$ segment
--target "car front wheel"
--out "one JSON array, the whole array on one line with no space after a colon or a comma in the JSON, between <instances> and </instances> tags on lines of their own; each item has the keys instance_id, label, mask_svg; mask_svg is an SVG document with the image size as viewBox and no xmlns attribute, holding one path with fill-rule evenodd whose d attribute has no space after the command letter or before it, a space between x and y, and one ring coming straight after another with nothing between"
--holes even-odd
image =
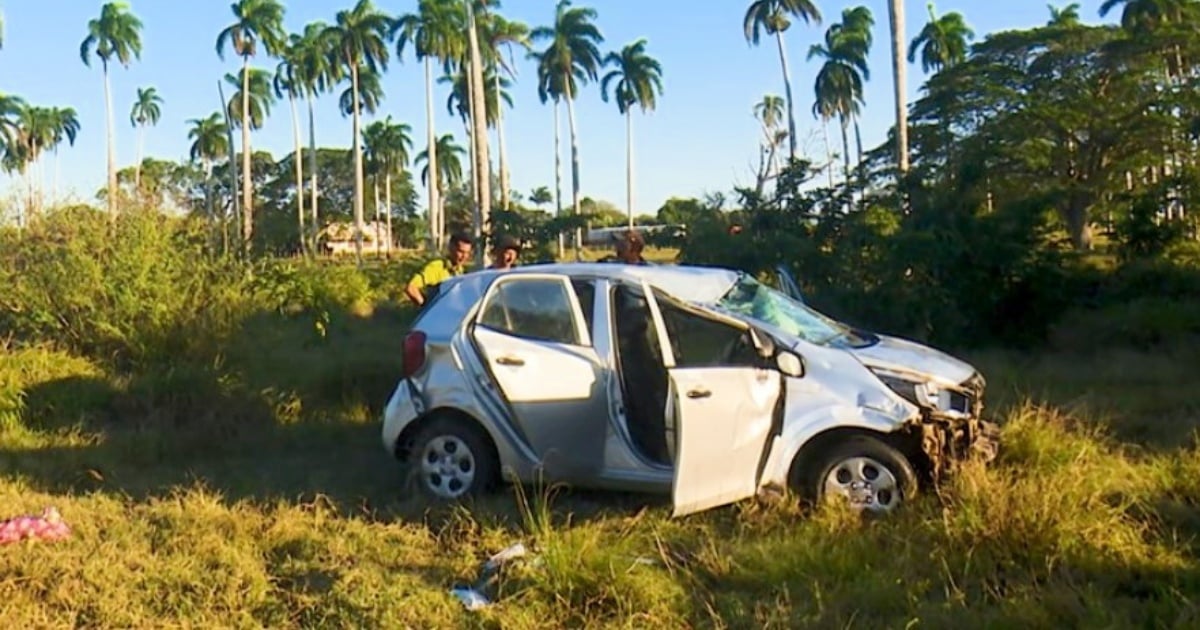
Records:
<instances>
[{"instance_id":1,"label":"car front wheel","mask_svg":"<svg viewBox=\"0 0 1200 630\"><path fill-rule=\"evenodd\" d=\"M895 448L874 437L861 434L841 439L818 452L812 453L807 464L793 480L794 489L813 505L830 500L855 510L881 514L891 513L916 494L918 484L916 473L907 458Z\"/></svg>"},{"instance_id":2,"label":"car front wheel","mask_svg":"<svg viewBox=\"0 0 1200 630\"><path fill-rule=\"evenodd\" d=\"M496 466L494 456L487 439L475 425L462 419L453 417L439 417L432 420L419 430L413 441L409 456L409 474L422 494L429 498L440 501L454 501L470 495L478 495L490 489L494 483Z\"/></svg>"}]
</instances>

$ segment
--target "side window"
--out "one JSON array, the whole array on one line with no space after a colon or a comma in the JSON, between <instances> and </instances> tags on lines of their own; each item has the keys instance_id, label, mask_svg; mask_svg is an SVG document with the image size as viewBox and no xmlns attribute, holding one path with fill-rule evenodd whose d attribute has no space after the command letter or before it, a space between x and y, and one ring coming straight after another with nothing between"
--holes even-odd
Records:
<instances>
[{"instance_id":1,"label":"side window","mask_svg":"<svg viewBox=\"0 0 1200 630\"><path fill-rule=\"evenodd\" d=\"M558 279L540 278L502 280L485 305L479 323L489 328L523 338L578 345L580 336L574 317L567 285Z\"/></svg>"},{"instance_id":2,"label":"side window","mask_svg":"<svg viewBox=\"0 0 1200 630\"><path fill-rule=\"evenodd\" d=\"M748 333L744 330L685 311L660 298L658 302L671 343L677 367L713 367L754 366L758 364L757 354Z\"/></svg>"}]
</instances>

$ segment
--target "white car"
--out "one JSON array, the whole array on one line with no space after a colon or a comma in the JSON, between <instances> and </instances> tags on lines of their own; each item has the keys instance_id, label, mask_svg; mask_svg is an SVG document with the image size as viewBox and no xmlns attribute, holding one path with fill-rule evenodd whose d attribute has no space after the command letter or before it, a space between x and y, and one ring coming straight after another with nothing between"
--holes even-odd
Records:
<instances>
[{"instance_id":1,"label":"white car","mask_svg":"<svg viewBox=\"0 0 1200 630\"><path fill-rule=\"evenodd\" d=\"M382 445L403 462L407 478L429 497L450 500L491 489L501 480L563 482L578 486L670 493L677 516L748 498L765 491L790 489L809 502L840 495L856 509L888 511L975 453L987 461L996 455L995 426L981 419L984 379L971 365L914 342L854 330L739 271L710 267L567 263L471 273L448 280L415 321L403 342L404 370L383 415Z\"/></svg>"}]
</instances>

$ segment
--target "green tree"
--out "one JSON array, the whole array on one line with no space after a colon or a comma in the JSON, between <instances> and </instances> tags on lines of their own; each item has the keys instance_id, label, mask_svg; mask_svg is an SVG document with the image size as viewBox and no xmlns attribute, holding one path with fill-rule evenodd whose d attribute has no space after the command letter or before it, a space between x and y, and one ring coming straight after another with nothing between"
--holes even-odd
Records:
<instances>
[{"instance_id":1,"label":"green tree","mask_svg":"<svg viewBox=\"0 0 1200 630\"><path fill-rule=\"evenodd\" d=\"M362 244L364 225L364 177L360 122L361 116L360 75L364 68L376 76L386 70L389 57L388 42L394 30L394 19L376 8L370 0L359 0L352 9L337 12L335 23L327 31L332 41L331 45L339 64L343 65L351 80L352 97L352 116L353 151L355 163L355 189L354 212L356 231L356 255L361 265Z\"/></svg>"},{"instance_id":2,"label":"green tree","mask_svg":"<svg viewBox=\"0 0 1200 630\"><path fill-rule=\"evenodd\" d=\"M141 173L141 165L143 153L144 131L147 126L155 126L161 118L161 105L164 101L153 86L147 88L138 88L137 95L130 114L130 123L138 132L138 144L137 161L135 168L134 187L136 191L140 191Z\"/></svg>"},{"instance_id":3,"label":"green tree","mask_svg":"<svg viewBox=\"0 0 1200 630\"><path fill-rule=\"evenodd\" d=\"M494 12L484 13L480 26L485 62L484 82L488 93L488 102L511 85L510 78L515 79L516 75L515 63L512 57L512 48L516 46L527 53L531 50L530 29L523 23L509 20ZM488 122L497 132L500 199L501 207L506 210L510 209L510 192L509 173L504 128L504 114L502 106L496 110L496 119ZM505 60L505 50L501 50L506 48L510 58ZM508 78L504 77L497 69L498 66Z\"/></svg>"},{"instance_id":4,"label":"green tree","mask_svg":"<svg viewBox=\"0 0 1200 630\"><path fill-rule=\"evenodd\" d=\"M268 55L273 56L280 52L284 44L283 18L285 11L283 5L277 0L239 0L230 6L236 21L219 33L216 42L217 55L223 60L227 47L242 58L241 111L238 120L257 120L250 111L253 90L249 83L258 72L250 72L250 60L256 56L260 42ZM254 195L251 166L251 125L242 125L242 162L243 248L246 255L250 252L253 230L253 203ZM259 119L254 129L262 125Z\"/></svg>"},{"instance_id":5,"label":"green tree","mask_svg":"<svg viewBox=\"0 0 1200 630\"><path fill-rule=\"evenodd\" d=\"M434 119L432 61L448 62L465 54L466 41L462 34L465 27L465 13L457 0L419 0L417 13L402 15L395 24L397 45L396 52L397 58L402 58L407 44L412 43L416 59L423 62L425 78L426 132L426 154L433 170L437 171L437 139ZM434 250L441 248L444 220L437 214L442 207L439 198L441 192L437 186L429 186L428 191L429 223L429 249Z\"/></svg>"},{"instance_id":6,"label":"green tree","mask_svg":"<svg viewBox=\"0 0 1200 630\"><path fill-rule=\"evenodd\" d=\"M51 145L55 160L54 188L52 199L56 204L59 199L59 177L58 158L59 148L64 141L73 146L81 129L81 125L76 110L71 107L52 107L50 111L51 124L54 133Z\"/></svg>"},{"instance_id":7,"label":"green tree","mask_svg":"<svg viewBox=\"0 0 1200 630\"><path fill-rule=\"evenodd\" d=\"M823 44L813 44L808 53L808 59L818 58L823 59L823 64L816 77L814 86L815 98L813 113L826 122L836 116L839 120L843 144L843 156L845 168L845 180L848 188L850 181L851 165L848 132L849 125L853 122L856 128L856 137L861 137L857 130L857 118L861 110L864 82L869 79L869 67L867 59L872 41L871 29L875 23L867 7L860 6L843 12L843 22L830 25L826 32ZM860 163L862 159L861 139L858 143Z\"/></svg>"},{"instance_id":8,"label":"green tree","mask_svg":"<svg viewBox=\"0 0 1200 630\"><path fill-rule=\"evenodd\" d=\"M117 208L117 196L115 192L118 188L115 146L115 128L109 70L109 63L114 60L127 68L134 59L140 59L142 45L141 38L142 22L131 11L128 4L123 2L109 2L102 6L100 17L88 21L88 33L80 45L80 55L84 64L90 66L93 55L100 60L103 76L107 126L107 135L108 203L109 214L115 213Z\"/></svg>"},{"instance_id":9,"label":"green tree","mask_svg":"<svg viewBox=\"0 0 1200 630\"><path fill-rule=\"evenodd\" d=\"M327 35L329 26L325 23L319 21L306 24L303 34L291 34L289 44L294 52L293 74L303 91L307 105L308 117L310 208L311 233L309 246L312 252L316 251L316 236L320 226L318 199L320 195L315 124L314 103L318 95L331 91L340 78L340 65L333 62L332 41Z\"/></svg>"},{"instance_id":10,"label":"green tree","mask_svg":"<svg viewBox=\"0 0 1200 630\"><path fill-rule=\"evenodd\" d=\"M791 82L783 33L792 25L789 17L802 19L807 23L820 24L822 18L819 9L812 0L753 0L749 6L743 19L743 29L746 40L756 46L760 43L762 34L775 36L778 48L785 87L788 116L789 150L790 159L796 159L796 132Z\"/></svg>"},{"instance_id":11,"label":"green tree","mask_svg":"<svg viewBox=\"0 0 1200 630\"><path fill-rule=\"evenodd\" d=\"M637 105L643 113L655 110L658 96L662 94L662 68L658 61L646 53L646 39L640 39L622 48L620 53L610 52L604 62L604 66L613 68L601 80L602 99L608 103L610 85L619 111L626 118L627 198L627 210L629 227L633 228L634 216L632 108Z\"/></svg>"},{"instance_id":12,"label":"green tree","mask_svg":"<svg viewBox=\"0 0 1200 630\"><path fill-rule=\"evenodd\" d=\"M210 220L215 220L216 216L212 188L213 164L228 153L227 130L223 116L219 113L212 113L207 118L189 119L188 139L192 141L189 150L190 159L201 163L204 176L204 191L205 207Z\"/></svg>"},{"instance_id":13,"label":"green tree","mask_svg":"<svg viewBox=\"0 0 1200 630\"><path fill-rule=\"evenodd\" d=\"M414 167L421 167L421 184L439 189L439 201L443 206L430 210L431 220L446 221L445 209L446 193L451 188L457 187L463 179L461 157L466 151L456 143L452 134L445 134L438 138L434 151L423 150L416 155L413 161ZM431 155L435 154L441 156L435 163ZM431 169L433 169L434 177L430 178Z\"/></svg>"},{"instance_id":14,"label":"green tree","mask_svg":"<svg viewBox=\"0 0 1200 630\"><path fill-rule=\"evenodd\" d=\"M966 59L968 50L968 42L974 39L975 33L966 23L963 15L957 12L952 12L939 17L935 14L932 2L928 4L929 20L915 38L911 42L907 58L910 63L915 62L916 54L920 51L922 69L926 72L936 72L960 63Z\"/></svg>"},{"instance_id":15,"label":"green tree","mask_svg":"<svg viewBox=\"0 0 1200 630\"><path fill-rule=\"evenodd\" d=\"M593 9L584 7L573 7L569 0L560 0L557 5L554 25L535 28L530 35L533 42L548 41L547 47L538 54L539 95L544 103L549 95L557 102L561 99L566 102L571 145L572 167L572 193L574 214L580 215L580 171L578 143L573 103L582 84L597 79L602 57L598 46L604 41L601 33L594 23L598 13ZM581 256L582 242L582 229L576 228L576 257Z\"/></svg>"},{"instance_id":16,"label":"green tree","mask_svg":"<svg viewBox=\"0 0 1200 630\"><path fill-rule=\"evenodd\" d=\"M301 37L292 34L281 51L273 82L275 98L287 98L291 114L293 141L293 162L295 178L295 200L297 208L297 234L302 252L306 252L305 239L306 230L305 225L304 183L300 125L297 103L297 99L303 96L306 90L303 81L303 43Z\"/></svg>"}]
</instances>

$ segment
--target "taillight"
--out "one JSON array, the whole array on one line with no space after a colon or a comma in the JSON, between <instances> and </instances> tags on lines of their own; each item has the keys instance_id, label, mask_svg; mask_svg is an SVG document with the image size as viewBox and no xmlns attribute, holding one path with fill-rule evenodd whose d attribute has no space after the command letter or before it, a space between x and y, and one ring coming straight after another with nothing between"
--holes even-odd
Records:
<instances>
[{"instance_id":1,"label":"taillight","mask_svg":"<svg viewBox=\"0 0 1200 630\"><path fill-rule=\"evenodd\" d=\"M426 334L420 331L413 331L405 336L403 343L403 365L402 376L406 378L412 375L421 368L425 361L426 357Z\"/></svg>"}]
</instances>

